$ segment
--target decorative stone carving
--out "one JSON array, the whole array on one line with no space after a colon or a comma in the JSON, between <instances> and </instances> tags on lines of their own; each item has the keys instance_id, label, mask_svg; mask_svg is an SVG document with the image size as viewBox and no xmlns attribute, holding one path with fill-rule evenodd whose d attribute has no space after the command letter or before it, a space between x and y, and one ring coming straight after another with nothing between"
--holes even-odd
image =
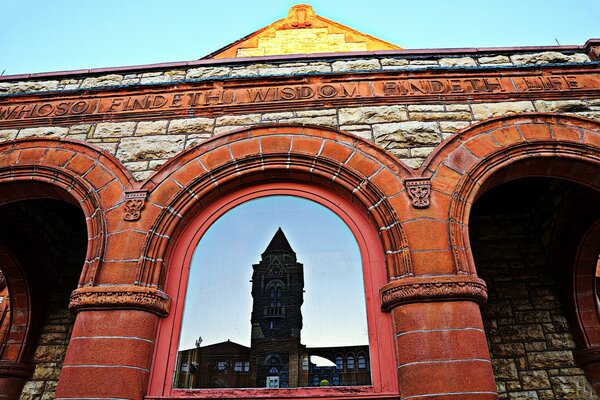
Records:
<instances>
[{"instance_id":1,"label":"decorative stone carving","mask_svg":"<svg viewBox=\"0 0 600 400\"><path fill-rule=\"evenodd\" d=\"M413 207L418 208L427 208L430 203L431 185L429 179L405 179L405 185L408 194L412 201Z\"/></svg>"},{"instance_id":2,"label":"decorative stone carving","mask_svg":"<svg viewBox=\"0 0 600 400\"><path fill-rule=\"evenodd\" d=\"M0 361L0 377L5 378L7 377L12 378L17 378L26 379L31 377L34 368L27 364L10 361Z\"/></svg>"},{"instance_id":3,"label":"decorative stone carving","mask_svg":"<svg viewBox=\"0 0 600 400\"><path fill-rule=\"evenodd\" d=\"M84 309L136 309L151 312L160 316L167 316L171 300L167 294L155 288L151 288L132 285L123 286L103 287L82 287L75 290L70 297L69 311L76 313Z\"/></svg>"},{"instance_id":4,"label":"decorative stone carving","mask_svg":"<svg viewBox=\"0 0 600 400\"><path fill-rule=\"evenodd\" d=\"M575 360L580 366L584 367L591 364L600 364L600 347L596 346L595 347L591 347L574 352L574 356Z\"/></svg>"},{"instance_id":5,"label":"decorative stone carving","mask_svg":"<svg viewBox=\"0 0 600 400\"><path fill-rule=\"evenodd\" d=\"M401 304L429 301L471 300L481 304L485 303L487 299L487 289L484 281L476 276L468 275L451 275L447 276L425 277L416 277L400 278L389 283L380 290L382 309L388 311Z\"/></svg>"},{"instance_id":6,"label":"decorative stone carving","mask_svg":"<svg viewBox=\"0 0 600 400\"><path fill-rule=\"evenodd\" d=\"M147 190L138 190L136 191L127 191L125 194L125 213L124 220L129 221L136 221L140 219L141 215L141 211L144 207L147 196Z\"/></svg>"}]
</instances>

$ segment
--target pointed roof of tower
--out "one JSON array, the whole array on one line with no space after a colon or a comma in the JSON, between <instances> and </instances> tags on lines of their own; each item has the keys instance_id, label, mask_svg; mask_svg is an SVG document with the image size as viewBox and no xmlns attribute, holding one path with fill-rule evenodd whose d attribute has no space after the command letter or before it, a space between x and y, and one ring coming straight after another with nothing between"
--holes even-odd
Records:
<instances>
[{"instance_id":1,"label":"pointed roof of tower","mask_svg":"<svg viewBox=\"0 0 600 400\"><path fill-rule=\"evenodd\" d=\"M269 252L277 251L295 253L288 241L284 233L280 227L276 232L263 254Z\"/></svg>"},{"instance_id":2,"label":"pointed roof of tower","mask_svg":"<svg viewBox=\"0 0 600 400\"><path fill-rule=\"evenodd\" d=\"M297 4L290 9L287 17L279 20L247 36L202 58L212 59L297 54L389 50L398 50L402 48L315 14L313 8L306 4Z\"/></svg>"}]
</instances>

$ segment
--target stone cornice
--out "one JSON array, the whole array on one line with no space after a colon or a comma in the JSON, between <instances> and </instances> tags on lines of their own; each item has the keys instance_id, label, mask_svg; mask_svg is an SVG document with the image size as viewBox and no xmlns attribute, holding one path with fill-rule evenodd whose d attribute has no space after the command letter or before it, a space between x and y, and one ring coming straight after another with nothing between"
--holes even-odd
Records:
<instances>
[{"instance_id":1,"label":"stone cornice","mask_svg":"<svg viewBox=\"0 0 600 400\"><path fill-rule=\"evenodd\" d=\"M34 368L27 364L19 363L8 361L0 361L0 377L4 377L17 378L25 379L30 377L32 373Z\"/></svg>"},{"instance_id":2,"label":"stone cornice","mask_svg":"<svg viewBox=\"0 0 600 400\"><path fill-rule=\"evenodd\" d=\"M398 305L417 302L440 301L468 300L483 304L487 299L487 290L484 280L471 275L452 275L450 276L442 276L410 277L397 279L390 282L380 290L382 310L389 311Z\"/></svg>"},{"instance_id":3,"label":"stone cornice","mask_svg":"<svg viewBox=\"0 0 600 400\"><path fill-rule=\"evenodd\" d=\"M136 309L151 312L160 316L167 316L171 300L167 294L157 289L132 285L126 286L98 287L82 287L75 290L71 295L69 306L69 311L76 313L82 310L93 309Z\"/></svg>"}]
</instances>

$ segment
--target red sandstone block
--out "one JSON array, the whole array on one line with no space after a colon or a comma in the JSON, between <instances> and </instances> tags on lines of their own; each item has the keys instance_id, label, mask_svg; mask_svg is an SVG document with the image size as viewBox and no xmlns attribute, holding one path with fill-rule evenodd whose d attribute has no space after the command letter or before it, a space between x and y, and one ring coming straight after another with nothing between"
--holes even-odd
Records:
<instances>
[{"instance_id":1,"label":"red sandstone block","mask_svg":"<svg viewBox=\"0 0 600 400\"><path fill-rule=\"evenodd\" d=\"M454 329L467 328L483 330L482 318L479 305L470 301L448 301L446 302L432 302L414 303L402 305L392 310L395 332L400 333L418 330Z\"/></svg>"},{"instance_id":2,"label":"red sandstone block","mask_svg":"<svg viewBox=\"0 0 600 400\"><path fill-rule=\"evenodd\" d=\"M598 147L600 147L600 134L598 131L585 129L583 132L583 141L584 143Z\"/></svg>"},{"instance_id":3,"label":"red sandstone block","mask_svg":"<svg viewBox=\"0 0 600 400\"><path fill-rule=\"evenodd\" d=\"M228 147L224 146L210 151L201 156L200 157L203 165L210 171L215 168L222 165L232 161L232 158Z\"/></svg>"},{"instance_id":4,"label":"red sandstone block","mask_svg":"<svg viewBox=\"0 0 600 400\"><path fill-rule=\"evenodd\" d=\"M129 334L120 337L110 338L102 337L76 338L71 339L64 362L65 365L123 365L149 369L154 349L154 343L146 340L133 337Z\"/></svg>"},{"instance_id":5,"label":"red sandstone block","mask_svg":"<svg viewBox=\"0 0 600 400\"><path fill-rule=\"evenodd\" d=\"M469 149L476 157L482 158L495 151L499 148L498 144L492 137L487 134L482 134L468 141L463 145Z\"/></svg>"},{"instance_id":6,"label":"red sandstone block","mask_svg":"<svg viewBox=\"0 0 600 400\"><path fill-rule=\"evenodd\" d=\"M252 155L256 155L260 153L260 144L258 139L248 139L231 143L229 146L233 155L236 160L239 160Z\"/></svg>"},{"instance_id":7,"label":"red sandstone block","mask_svg":"<svg viewBox=\"0 0 600 400\"><path fill-rule=\"evenodd\" d=\"M58 398L107 398L130 399L142 399L145 394L143 390L147 385L149 374L147 371L135 368L117 367L74 367L65 365L62 370L55 397Z\"/></svg>"},{"instance_id":8,"label":"red sandstone block","mask_svg":"<svg viewBox=\"0 0 600 400\"><path fill-rule=\"evenodd\" d=\"M156 329L159 317L153 314L144 311L132 310L83 310L78 313L73 329L72 338L79 337L110 336L130 336L155 341Z\"/></svg>"},{"instance_id":9,"label":"red sandstone block","mask_svg":"<svg viewBox=\"0 0 600 400\"><path fill-rule=\"evenodd\" d=\"M129 260L138 259L140 256L144 245L148 238L148 235L144 232L130 230L107 235L106 246L103 259L108 261L113 260Z\"/></svg>"},{"instance_id":10,"label":"red sandstone block","mask_svg":"<svg viewBox=\"0 0 600 400\"><path fill-rule=\"evenodd\" d=\"M40 164L44 160L47 150L48 149L42 148L27 148L22 150L19 160L19 165Z\"/></svg>"},{"instance_id":11,"label":"red sandstone block","mask_svg":"<svg viewBox=\"0 0 600 400\"><path fill-rule=\"evenodd\" d=\"M444 164L452 169L461 173L465 173L474 165L479 161L479 158L472 153L463 145L461 145L451 153L449 155L443 162Z\"/></svg>"},{"instance_id":12,"label":"red sandstone block","mask_svg":"<svg viewBox=\"0 0 600 400\"><path fill-rule=\"evenodd\" d=\"M109 208L115 205L124 199L124 189L118 181L113 181L97 192L100 199L100 204L103 209Z\"/></svg>"},{"instance_id":13,"label":"red sandstone block","mask_svg":"<svg viewBox=\"0 0 600 400\"><path fill-rule=\"evenodd\" d=\"M530 141L535 140L550 140L551 136L550 131L548 125L544 124L535 124L531 123L533 124L528 124L518 125L518 129L520 130L522 134L525 139Z\"/></svg>"},{"instance_id":14,"label":"red sandstone block","mask_svg":"<svg viewBox=\"0 0 600 400\"><path fill-rule=\"evenodd\" d=\"M67 162L70 159L76 154L72 152L60 149L53 149L49 149L49 150L43 162L47 165L64 166Z\"/></svg>"},{"instance_id":15,"label":"red sandstone block","mask_svg":"<svg viewBox=\"0 0 600 400\"><path fill-rule=\"evenodd\" d=\"M298 153L310 155L316 155L320 150L323 143L323 139L302 136L298 136L293 138L292 143L292 153Z\"/></svg>"},{"instance_id":16,"label":"red sandstone block","mask_svg":"<svg viewBox=\"0 0 600 400\"><path fill-rule=\"evenodd\" d=\"M462 360L464 361L444 362L437 362L414 364L405 366L398 369L399 385L402 389L403 396L406 397L431 394L438 394L468 392L495 392L496 390L493 374L490 362L477 360Z\"/></svg>"},{"instance_id":17,"label":"red sandstone block","mask_svg":"<svg viewBox=\"0 0 600 400\"><path fill-rule=\"evenodd\" d=\"M149 196L148 200L156 204L163 206L170 204L175 195L184 190L183 188L171 179L166 179L157 186L152 192Z\"/></svg>"},{"instance_id":18,"label":"red sandstone block","mask_svg":"<svg viewBox=\"0 0 600 400\"><path fill-rule=\"evenodd\" d=\"M16 164L16 163L19 158L21 154L21 150L10 150L1 154L0 155L0 165L3 166L13 165Z\"/></svg>"},{"instance_id":19,"label":"red sandstone block","mask_svg":"<svg viewBox=\"0 0 600 400\"><path fill-rule=\"evenodd\" d=\"M409 245L410 251L419 250L430 250L449 249L449 243L447 229L447 223L444 221L425 219L417 219L419 220L408 221L403 223L403 227L405 231Z\"/></svg>"},{"instance_id":20,"label":"red sandstone block","mask_svg":"<svg viewBox=\"0 0 600 400\"><path fill-rule=\"evenodd\" d=\"M291 149L291 136L269 136L265 137L261 137L260 140L262 152L263 155L274 154L282 154L280 153L288 154Z\"/></svg>"},{"instance_id":21,"label":"red sandstone block","mask_svg":"<svg viewBox=\"0 0 600 400\"><path fill-rule=\"evenodd\" d=\"M371 180L383 193L387 198L397 195L404 191L404 187L400 178L392 173L390 170L385 168L376 173L376 174Z\"/></svg>"},{"instance_id":22,"label":"red sandstone block","mask_svg":"<svg viewBox=\"0 0 600 400\"><path fill-rule=\"evenodd\" d=\"M416 275L425 274L455 274L456 270L452 253L450 249L444 249L446 250L426 251L411 251L411 256L413 271Z\"/></svg>"},{"instance_id":23,"label":"red sandstone block","mask_svg":"<svg viewBox=\"0 0 600 400\"><path fill-rule=\"evenodd\" d=\"M582 134L579 128L562 126L556 125L551 126L552 134L555 140L563 141L580 142L581 140Z\"/></svg>"},{"instance_id":24,"label":"red sandstone block","mask_svg":"<svg viewBox=\"0 0 600 400\"><path fill-rule=\"evenodd\" d=\"M116 177L110 171L100 164L96 164L85 176L85 178L94 188L99 189L107 184Z\"/></svg>"},{"instance_id":25,"label":"red sandstone block","mask_svg":"<svg viewBox=\"0 0 600 400\"><path fill-rule=\"evenodd\" d=\"M459 173L442 164L438 168L431 180L432 190L451 195L454 191L458 183L462 176L463 175Z\"/></svg>"},{"instance_id":26,"label":"red sandstone block","mask_svg":"<svg viewBox=\"0 0 600 400\"><path fill-rule=\"evenodd\" d=\"M347 162L348 158L353 152L352 148L347 147L335 142L327 141L324 145L320 155L322 157L337 161L337 162L342 163Z\"/></svg>"},{"instance_id":27,"label":"red sandstone block","mask_svg":"<svg viewBox=\"0 0 600 400\"><path fill-rule=\"evenodd\" d=\"M97 273L96 280L96 284L130 284L134 283L137 276L137 259L136 261L126 262L108 262L102 263Z\"/></svg>"},{"instance_id":28,"label":"red sandstone block","mask_svg":"<svg viewBox=\"0 0 600 400\"><path fill-rule=\"evenodd\" d=\"M21 346L20 343L5 343L3 347L2 355L1 360L6 361L18 361L18 356L21 350Z\"/></svg>"},{"instance_id":29,"label":"red sandstone block","mask_svg":"<svg viewBox=\"0 0 600 400\"><path fill-rule=\"evenodd\" d=\"M187 186L200 177L205 173L205 170L197 159L193 159L180 167L175 171L171 175L174 180L183 186Z\"/></svg>"},{"instance_id":30,"label":"red sandstone block","mask_svg":"<svg viewBox=\"0 0 600 400\"><path fill-rule=\"evenodd\" d=\"M78 175L82 175L89 170L96 161L84 155L80 154L77 154L67 163L66 168L78 174Z\"/></svg>"},{"instance_id":31,"label":"red sandstone block","mask_svg":"<svg viewBox=\"0 0 600 400\"><path fill-rule=\"evenodd\" d=\"M357 171L366 177L369 177L375 173L381 167L379 163L368 157L356 151L354 154L346 164L351 168Z\"/></svg>"},{"instance_id":32,"label":"red sandstone block","mask_svg":"<svg viewBox=\"0 0 600 400\"><path fill-rule=\"evenodd\" d=\"M279 135L283 134L298 135L303 133L305 129L303 126L285 126L274 126L258 128L254 128L250 130L251 136L256 137L270 135Z\"/></svg>"},{"instance_id":33,"label":"red sandstone block","mask_svg":"<svg viewBox=\"0 0 600 400\"><path fill-rule=\"evenodd\" d=\"M416 208L413 206L408 194L404 192L390 198L389 200L401 221L426 217L436 219L447 219L449 215L449 209L452 198L447 194L435 191L431 191L430 196L430 205L426 208Z\"/></svg>"},{"instance_id":34,"label":"red sandstone block","mask_svg":"<svg viewBox=\"0 0 600 400\"><path fill-rule=\"evenodd\" d=\"M397 361L400 366L405 364L429 360L449 360L473 358L489 359L489 353L485 333L477 330L444 330L442 331L425 331L411 332L400 335L396 338Z\"/></svg>"},{"instance_id":35,"label":"red sandstone block","mask_svg":"<svg viewBox=\"0 0 600 400\"><path fill-rule=\"evenodd\" d=\"M504 146L523 141L523 139L521 135L515 126L510 126L508 127L499 129L491 132L491 134L495 140L503 146Z\"/></svg>"}]
</instances>

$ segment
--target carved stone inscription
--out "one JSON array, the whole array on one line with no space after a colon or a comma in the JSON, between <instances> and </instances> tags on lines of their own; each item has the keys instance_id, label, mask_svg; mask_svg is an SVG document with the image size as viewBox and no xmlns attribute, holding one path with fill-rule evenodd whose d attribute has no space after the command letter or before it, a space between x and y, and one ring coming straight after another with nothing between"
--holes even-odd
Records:
<instances>
[{"instance_id":1,"label":"carved stone inscription","mask_svg":"<svg viewBox=\"0 0 600 400\"><path fill-rule=\"evenodd\" d=\"M222 82L207 82L196 85L191 84L175 87L144 89L132 88L118 92L107 92L58 95L51 100L17 96L0 100L0 126L9 126L24 120L51 120L55 122L65 118L92 118L96 116L105 116L123 118L139 116L186 116L217 111L226 107L232 113L231 106L238 106L240 111L269 107L280 109L317 102L321 104L348 104L358 99L375 103L438 100L459 101L476 97L497 99L503 97L516 98L535 92L540 99L545 93L549 95L564 95L586 91L600 90L600 73L583 73L578 75L478 76L407 78L385 79L379 76L344 81L307 78L304 83L284 83L265 85L250 81Z\"/></svg>"}]
</instances>

